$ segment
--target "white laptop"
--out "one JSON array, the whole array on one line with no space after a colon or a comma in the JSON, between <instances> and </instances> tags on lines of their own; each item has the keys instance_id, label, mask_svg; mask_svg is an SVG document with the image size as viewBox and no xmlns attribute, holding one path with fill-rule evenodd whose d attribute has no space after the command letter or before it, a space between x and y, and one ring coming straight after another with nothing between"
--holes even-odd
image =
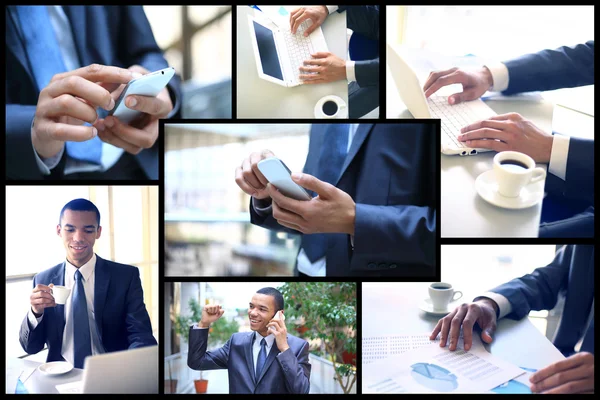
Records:
<instances>
[{"instance_id":1,"label":"white laptop","mask_svg":"<svg viewBox=\"0 0 600 400\"><path fill-rule=\"evenodd\" d=\"M55 386L60 393L78 393L125 394L150 394L159 393L158 374L158 345L107 353L94 356L88 356L85 360L84 365L83 380Z\"/></svg>"},{"instance_id":2,"label":"white laptop","mask_svg":"<svg viewBox=\"0 0 600 400\"><path fill-rule=\"evenodd\" d=\"M461 135L460 131L463 127L479 120L486 119L496 114L491 108L480 99L452 105L448 104L448 97L435 94L426 99L423 91L423 87L414 71L402 57L397 49L387 43L387 61L400 96L402 100L412 115L416 118L440 118L442 131L441 153L451 155L474 155L480 152L491 151L487 149L467 147L464 142L460 142L457 138Z\"/></svg>"},{"instance_id":3,"label":"white laptop","mask_svg":"<svg viewBox=\"0 0 600 400\"><path fill-rule=\"evenodd\" d=\"M298 77L300 73L299 67L303 65L304 61L312 59L311 53L328 51L327 44L320 26L307 37L303 35L305 29L313 22L309 19L303 22L298 29L296 34L292 34L289 25L277 24L265 17L261 18L248 14L248 20L251 40L259 78L287 87L294 87L302 84Z\"/></svg>"}]
</instances>

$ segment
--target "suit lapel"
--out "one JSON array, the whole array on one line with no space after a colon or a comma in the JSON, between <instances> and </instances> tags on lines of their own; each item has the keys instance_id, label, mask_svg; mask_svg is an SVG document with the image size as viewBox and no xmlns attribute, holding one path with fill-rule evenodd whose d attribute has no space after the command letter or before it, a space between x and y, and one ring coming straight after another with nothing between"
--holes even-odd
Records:
<instances>
[{"instance_id":1,"label":"suit lapel","mask_svg":"<svg viewBox=\"0 0 600 400\"><path fill-rule=\"evenodd\" d=\"M244 343L244 347L246 363L249 373L252 378L254 385L256 385L256 380L252 348L253 348L254 338L255 334L253 330L247 337Z\"/></svg>"},{"instance_id":2,"label":"suit lapel","mask_svg":"<svg viewBox=\"0 0 600 400\"><path fill-rule=\"evenodd\" d=\"M266 373L270 365L272 364L276 357L280 352L275 341L274 341L268 356L267 355L267 360L266 360L260 375L257 379L256 381L256 385L257 385Z\"/></svg>"},{"instance_id":3,"label":"suit lapel","mask_svg":"<svg viewBox=\"0 0 600 400\"><path fill-rule=\"evenodd\" d=\"M102 320L104 308L110 280L110 275L107 266L107 262L98 256L96 255L97 258L95 268L95 281L94 292L95 290L94 307L95 321L99 338L102 338Z\"/></svg>"},{"instance_id":4,"label":"suit lapel","mask_svg":"<svg viewBox=\"0 0 600 400\"><path fill-rule=\"evenodd\" d=\"M18 25L18 18L15 6L6 6L5 18L6 28L5 26L6 43L7 49L12 52L28 75L32 82L35 81L28 61L21 33Z\"/></svg>"},{"instance_id":5,"label":"suit lapel","mask_svg":"<svg viewBox=\"0 0 600 400\"><path fill-rule=\"evenodd\" d=\"M360 124L358 128L352 141L352 143L342 168L340 174L334 184L336 186L350 164L358 152L363 143L371 130L374 124Z\"/></svg>"}]
</instances>

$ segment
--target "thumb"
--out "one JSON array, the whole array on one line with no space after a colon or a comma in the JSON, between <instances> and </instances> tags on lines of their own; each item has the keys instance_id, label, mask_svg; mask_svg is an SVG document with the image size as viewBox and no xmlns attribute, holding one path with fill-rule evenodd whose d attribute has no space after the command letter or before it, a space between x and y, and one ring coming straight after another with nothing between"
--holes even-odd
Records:
<instances>
[{"instance_id":1,"label":"thumb","mask_svg":"<svg viewBox=\"0 0 600 400\"><path fill-rule=\"evenodd\" d=\"M490 344L493 340L493 336L495 333L496 328L495 324L490 324L484 328L481 334L481 339L486 343Z\"/></svg>"},{"instance_id":2,"label":"thumb","mask_svg":"<svg viewBox=\"0 0 600 400\"><path fill-rule=\"evenodd\" d=\"M293 181L306 189L316 192L321 198L325 197L326 199L329 195L332 187L329 183L322 181L311 175L304 173L293 173L291 176Z\"/></svg>"},{"instance_id":3,"label":"thumb","mask_svg":"<svg viewBox=\"0 0 600 400\"><path fill-rule=\"evenodd\" d=\"M220 309L219 312L218 317L219 315L219 318L223 315L225 311L224 309Z\"/></svg>"}]
</instances>

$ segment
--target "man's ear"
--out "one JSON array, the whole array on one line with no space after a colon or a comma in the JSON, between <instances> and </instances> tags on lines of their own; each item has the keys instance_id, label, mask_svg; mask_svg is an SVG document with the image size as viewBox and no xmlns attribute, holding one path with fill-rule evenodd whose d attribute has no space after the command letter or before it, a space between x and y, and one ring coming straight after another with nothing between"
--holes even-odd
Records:
<instances>
[{"instance_id":1,"label":"man's ear","mask_svg":"<svg viewBox=\"0 0 600 400\"><path fill-rule=\"evenodd\" d=\"M59 224L57 224L56 229L57 236L61 236L61 225Z\"/></svg>"},{"instance_id":2,"label":"man's ear","mask_svg":"<svg viewBox=\"0 0 600 400\"><path fill-rule=\"evenodd\" d=\"M102 229L101 225L100 227L99 225L97 231L96 239L99 239L101 235Z\"/></svg>"}]
</instances>

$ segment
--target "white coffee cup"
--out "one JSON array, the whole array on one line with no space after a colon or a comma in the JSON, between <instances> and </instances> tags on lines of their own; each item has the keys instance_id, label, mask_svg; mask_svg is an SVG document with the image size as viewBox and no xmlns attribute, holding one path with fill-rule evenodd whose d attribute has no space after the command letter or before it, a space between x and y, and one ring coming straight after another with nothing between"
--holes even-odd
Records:
<instances>
[{"instance_id":1,"label":"white coffee cup","mask_svg":"<svg viewBox=\"0 0 600 400\"><path fill-rule=\"evenodd\" d=\"M461 291L455 291L451 284L447 283L439 282L435 282L430 285L428 289L430 298L433 306L434 310L445 310L450 302L460 299L463 295ZM455 296L458 294L458 297Z\"/></svg>"},{"instance_id":2,"label":"white coffee cup","mask_svg":"<svg viewBox=\"0 0 600 400\"><path fill-rule=\"evenodd\" d=\"M527 155L519 152L511 151L503 151L495 155L493 161L493 167L498 186L498 191L502 196L515 198L519 196L522 188L530 184L540 181L546 177L546 172L543 168L537 167L535 161Z\"/></svg>"},{"instance_id":3,"label":"white coffee cup","mask_svg":"<svg viewBox=\"0 0 600 400\"><path fill-rule=\"evenodd\" d=\"M338 96L332 95L328 95L320 99L315 106L314 112L315 118L326 119L333 119L348 118L348 108L346 103L343 99Z\"/></svg>"},{"instance_id":4,"label":"white coffee cup","mask_svg":"<svg viewBox=\"0 0 600 400\"><path fill-rule=\"evenodd\" d=\"M55 300L56 305L57 304L65 304L70 294L70 289L64 286L56 285L55 284L52 288L52 294Z\"/></svg>"}]
</instances>

